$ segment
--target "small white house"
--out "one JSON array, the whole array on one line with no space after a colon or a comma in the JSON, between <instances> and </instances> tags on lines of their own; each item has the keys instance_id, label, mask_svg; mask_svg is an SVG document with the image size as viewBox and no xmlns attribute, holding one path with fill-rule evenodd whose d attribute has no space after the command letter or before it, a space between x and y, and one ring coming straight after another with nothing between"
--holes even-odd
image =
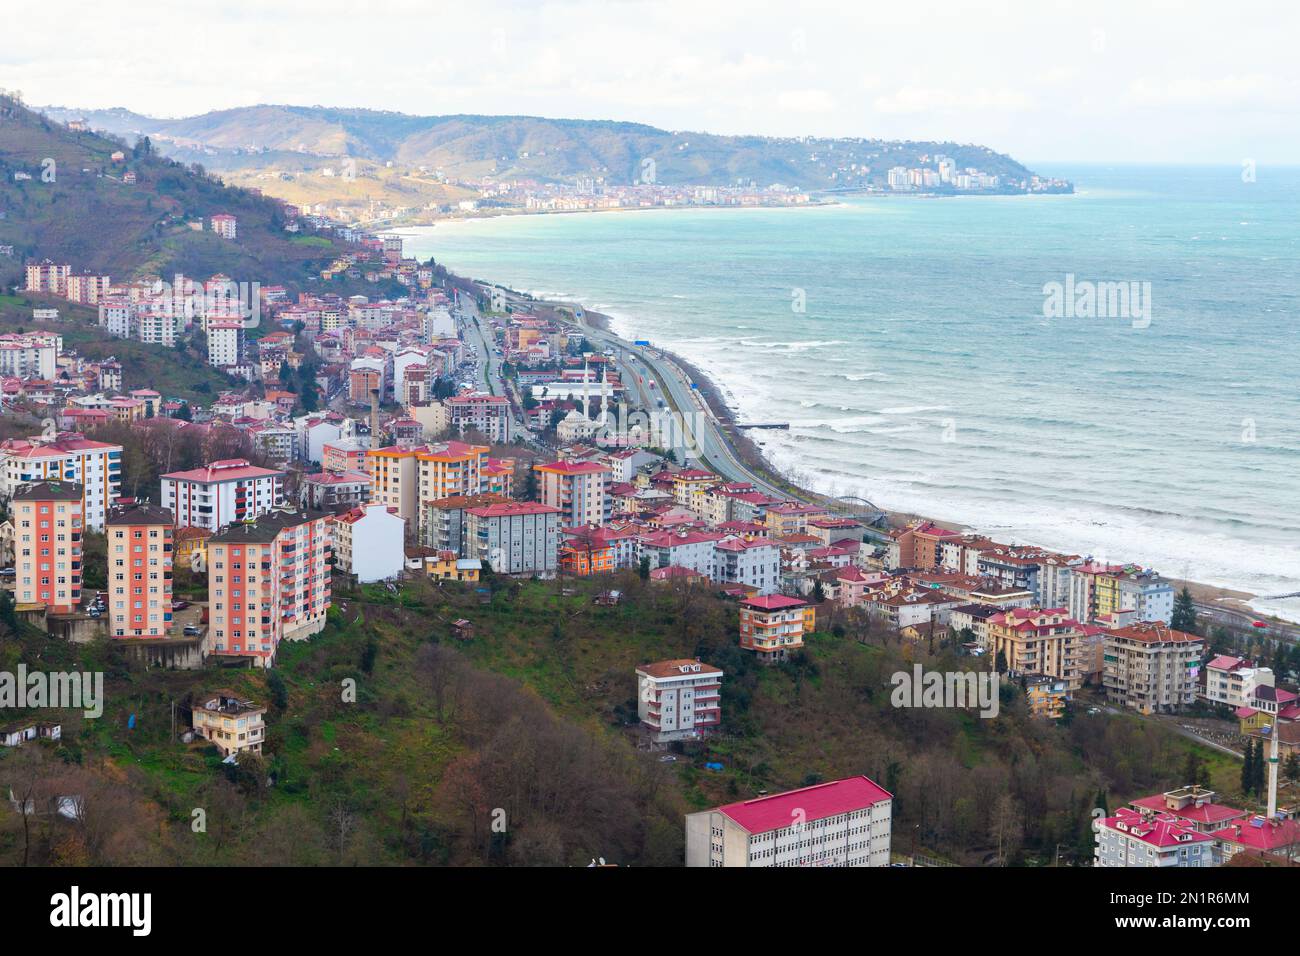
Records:
<instances>
[{"instance_id":1,"label":"small white house","mask_svg":"<svg viewBox=\"0 0 1300 956\"><path fill-rule=\"evenodd\" d=\"M403 570L405 559L404 545L406 521L384 504L366 504L335 517L335 548L336 566L341 571L355 575L359 583L370 583L400 576Z\"/></svg>"}]
</instances>

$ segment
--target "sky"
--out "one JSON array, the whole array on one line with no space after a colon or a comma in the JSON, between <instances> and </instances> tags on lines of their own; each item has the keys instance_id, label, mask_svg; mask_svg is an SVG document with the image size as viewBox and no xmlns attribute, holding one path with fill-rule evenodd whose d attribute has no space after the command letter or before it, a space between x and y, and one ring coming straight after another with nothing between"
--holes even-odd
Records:
<instances>
[{"instance_id":1,"label":"sky","mask_svg":"<svg viewBox=\"0 0 1300 956\"><path fill-rule=\"evenodd\" d=\"M545 2L406 0L129 0L42 0L38 15L5 18L0 51L0 88L21 91L27 104L84 108L120 107L155 116L180 116L261 103L362 107L420 114L478 113L637 121L669 129L734 134L856 136L980 143L1027 161L1255 163L1261 166L1300 164L1300 60L1293 47L1300 30L1300 3L1084 1L778 3L699 0L552 0Z\"/></svg>"}]
</instances>

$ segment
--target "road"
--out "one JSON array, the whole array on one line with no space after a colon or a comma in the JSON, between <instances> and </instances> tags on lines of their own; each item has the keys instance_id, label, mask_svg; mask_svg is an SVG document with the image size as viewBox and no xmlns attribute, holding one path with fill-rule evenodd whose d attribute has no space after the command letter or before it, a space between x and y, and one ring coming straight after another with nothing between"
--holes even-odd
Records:
<instances>
[{"instance_id":1,"label":"road","mask_svg":"<svg viewBox=\"0 0 1300 956\"><path fill-rule=\"evenodd\" d=\"M481 312L474 298L456 290L455 306L462 335L467 336L472 347L476 348L481 361L479 372L479 383L486 386L490 394L505 396L511 399L511 436L518 440L528 442L535 442L535 437L525 424L519 411L521 396L511 396L508 386L501 374L501 361L495 353L496 340L489 321Z\"/></svg>"},{"instance_id":2,"label":"road","mask_svg":"<svg viewBox=\"0 0 1300 956\"><path fill-rule=\"evenodd\" d=\"M1265 629L1255 628L1254 622L1262 619L1258 613L1248 610L1239 610L1218 605L1198 603L1195 606L1198 617L1208 620L1215 624L1269 638L1296 642L1300 642L1300 625L1268 621L1269 626Z\"/></svg>"},{"instance_id":3,"label":"road","mask_svg":"<svg viewBox=\"0 0 1300 956\"><path fill-rule=\"evenodd\" d=\"M693 389L686 373L653 349L635 346L588 323L585 311L579 303L526 301L507 294L507 301L528 307L539 304L570 310L581 317L577 323L589 341L597 346L614 350L623 378L629 389L636 387L637 397L643 406L651 410L658 408L658 398L662 397L670 408L679 415L678 424L690 439L685 443L698 451L691 455L704 467L733 482L748 482L767 494L784 499L792 497L789 493L755 474L743 463L730 447L721 424L698 391ZM646 378L653 378L657 383L657 389L647 388Z\"/></svg>"}]
</instances>

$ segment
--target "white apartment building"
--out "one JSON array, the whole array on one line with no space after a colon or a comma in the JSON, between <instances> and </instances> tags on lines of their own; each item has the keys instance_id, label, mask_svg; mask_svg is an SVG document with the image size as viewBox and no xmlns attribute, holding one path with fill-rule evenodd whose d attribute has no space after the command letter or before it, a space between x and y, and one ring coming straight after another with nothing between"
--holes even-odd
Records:
<instances>
[{"instance_id":1,"label":"white apartment building","mask_svg":"<svg viewBox=\"0 0 1300 956\"><path fill-rule=\"evenodd\" d=\"M82 486L84 518L88 527L97 530L103 529L109 506L120 496L122 446L90 440L76 433L60 433L50 438L10 439L0 443L0 496L11 498L20 487L39 481L55 481L74 482Z\"/></svg>"},{"instance_id":2,"label":"white apartment building","mask_svg":"<svg viewBox=\"0 0 1300 956\"><path fill-rule=\"evenodd\" d=\"M1115 815L1098 820L1095 839L1094 867L1207 867L1216 865L1214 857L1214 837L1198 831L1174 814L1122 808Z\"/></svg>"},{"instance_id":3,"label":"white apartment building","mask_svg":"<svg viewBox=\"0 0 1300 956\"><path fill-rule=\"evenodd\" d=\"M403 569L405 556L404 545L406 522L386 506L381 504L366 504L334 517L333 531L336 566L341 571L355 575L359 583L368 583L399 577Z\"/></svg>"},{"instance_id":4,"label":"white apartment building","mask_svg":"<svg viewBox=\"0 0 1300 956\"><path fill-rule=\"evenodd\" d=\"M719 668L690 659L677 659L642 665L636 669L638 684L638 714L642 723L650 732L655 743L663 743L686 739L697 739L715 730L721 724L720 689L723 671Z\"/></svg>"},{"instance_id":5,"label":"white apartment building","mask_svg":"<svg viewBox=\"0 0 1300 956\"><path fill-rule=\"evenodd\" d=\"M766 539L746 539L739 537L728 537L714 544L714 565L711 578L715 583L723 585L740 585L755 588L759 594L772 594L779 590L781 578L780 546Z\"/></svg>"},{"instance_id":6,"label":"white apartment building","mask_svg":"<svg viewBox=\"0 0 1300 956\"><path fill-rule=\"evenodd\" d=\"M686 866L691 867L792 867L796 866L879 867L889 866L892 822L892 795L867 778L860 775L686 815Z\"/></svg>"},{"instance_id":7,"label":"white apartment building","mask_svg":"<svg viewBox=\"0 0 1300 956\"><path fill-rule=\"evenodd\" d=\"M136 307L131 301L115 299L99 303L98 312L99 316L98 323L111 335L121 338L129 338L135 323Z\"/></svg>"},{"instance_id":8,"label":"white apartment building","mask_svg":"<svg viewBox=\"0 0 1300 956\"><path fill-rule=\"evenodd\" d=\"M21 378L53 379L56 372L61 337L47 333L35 333L27 335L0 336L0 375Z\"/></svg>"},{"instance_id":9,"label":"white apartment building","mask_svg":"<svg viewBox=\"0 0 1300 956\"><path fill-rule=\"evenodd\" d=\"M445 403L449 412L450 426L462 433L467 430L473 430L483 434L490 442L507 443L510 439L510 402L503 396L478 394L455 396L447 399Z\"/></svg>"},{"instance_id":10,"label":"white apartment building","mask_svg":"<svg viewBox=\"0 0 1300 956\"><path fill-rule=\"evenodd\" d=\"M161 504L175 514L177 527L199 527L215 532L232 523L251 521L283 504L284 472L252 466L246 459L230 459L212 462L206 467L164 475L161 479Z\"/></svg>"},{"instance_id":11,"label":"white apartment building","mask_svg":"<svg viewBox=\"0 0 1300 956\"><path fill-rule=\"evenodd\" d=\"M244 348L244 327L241 319L214 319L208 323L207 331L209 364L215 367L228 367L237 366L242 363Z\"/></svg>"},{"instance_id":12,"label":"white apartment building","mask_svg":"<svg viewBox=\"0 0 1300 956\"><path fill-rule=\"evenodd\" d=\"M1262 686L1275 687L1275 675L1271 668L1254 666L1252 662L1245 659L1220 654L1206 664L1206 687L1202 696L1207 701L1236 709L1242 707L1256 707L1255 688Z\"/></svg>"}]
</instances>

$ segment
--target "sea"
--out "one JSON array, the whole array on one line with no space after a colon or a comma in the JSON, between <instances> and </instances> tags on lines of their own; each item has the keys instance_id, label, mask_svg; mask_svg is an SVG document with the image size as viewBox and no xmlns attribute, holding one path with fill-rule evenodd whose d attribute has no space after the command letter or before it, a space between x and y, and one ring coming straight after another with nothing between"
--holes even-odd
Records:
<instances>
[{"instance_id":1,"label":"sea","mask_svg":"<svg viewBox=\"0 0 1300 956\"><path fill-rule=\"evenodd\" d=\"M1257 610L1300 621L1300 573L1300 170L1259 167L1048 165L1032 168L1076 183L1073 195L992 197L842 197L832 204L804 208L676 209L470 219L405 230L407 254L433 258L453 271L542 296L574 300L612 317L614 331L674 351L709 374L740 422L787 422L788 430L751 431L775 466L815 489L964 525L1002 540L1154 568L1163 574L1251 592Z\"/></svg>"}]
</instances>

